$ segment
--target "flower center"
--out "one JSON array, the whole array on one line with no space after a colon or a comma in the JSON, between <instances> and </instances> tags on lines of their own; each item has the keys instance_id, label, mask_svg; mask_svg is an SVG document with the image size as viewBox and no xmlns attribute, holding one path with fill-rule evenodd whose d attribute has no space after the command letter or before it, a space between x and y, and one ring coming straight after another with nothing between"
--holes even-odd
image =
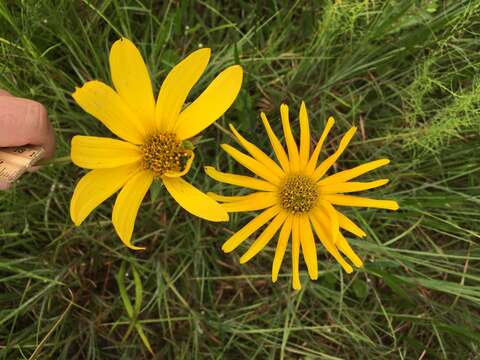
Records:
<instances>
[{"instance_id":1,"label":"flower center","mask_svg":"<svg viewBox=\"0 0 480 360\"><path fill-rule=\"evenodd\" d=\"M143 168L153 171L155 176L159 177L168 172L180 172L184 169L189 158L191 156L188 150L183 147L182 143L178 141L174 133L157 133L147 138L141 148L143 152Z\"/></svg>"},{"instance_id":2,"label":"flower center","mask_svg":"<svg viewBox=\"0 0 480 360\"><path fill-rule=\"evenodd\" d=\"M314 181L308 177L303 175L293 175L288 178L280 189L279 194L281 206L287 211L291 213L302 213L310 211L316 204L319 196L318 188Z\"/></svg>"}]
</instances>

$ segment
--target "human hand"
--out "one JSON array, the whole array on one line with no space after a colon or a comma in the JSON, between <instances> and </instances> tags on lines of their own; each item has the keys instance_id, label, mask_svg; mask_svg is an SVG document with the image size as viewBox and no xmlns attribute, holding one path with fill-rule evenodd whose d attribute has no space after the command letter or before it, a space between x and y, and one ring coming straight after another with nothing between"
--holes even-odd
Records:
<instances>
[{"instance_id":1,"label":"human hand","mask_svg":"<svg viewBox=\"0 0 480 360\"><path fill-rule=\"evenodd\" d=\"M27 99L19 98L13 96L9 93L0 89L0 147L8 147L28 145L41 145L45 150L45 155L44 159L48 159L53 156L55 149L55 136L53 128L47 117L47 112L44 106L38 102ZM0 190L4 190L9 187L9 183L0 180Z\"/></svg>"}]
</instances>

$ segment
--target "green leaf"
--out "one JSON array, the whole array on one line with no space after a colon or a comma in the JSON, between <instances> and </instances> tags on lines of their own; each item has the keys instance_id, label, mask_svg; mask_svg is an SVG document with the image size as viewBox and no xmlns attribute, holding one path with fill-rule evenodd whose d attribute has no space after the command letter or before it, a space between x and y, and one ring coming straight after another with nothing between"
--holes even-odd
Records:
<instances>
[{"instance_id":1,"label":"green leaf","mask_svg":"<svg viewBox=\"0 0 480 360\"><path fill-rule=\"evenodd\" d=\"M152 355L154 354L153 350L148 340L147 336L146 336L142 327L140 323L137 323L135 327L138 334L145 346Z\"/></svg>"},{"instance_id":2,"label":"green leaf","mask_svg":"<svg viewBox=\"0 0 480 360\"><path fill-rule=\"evenodd\" d=\"M390 287L394 292L409 303L413 303L412 296L408 294L405 290L400 284L405 283L400 278L392 274L389 274L380 270L375 270L373 271L369 271L373 274L381 278L382 278L386 285Z\"/></svg>"},{"instance_id":3,"label":"green leaf","mask_svg":"<svg viewBox=\"0 0 480 360\"><path fill-rule=\"evenodd\" d=\"M194 144L189 140L184 140L182 143L182 145L185 149L190 150L194 150Z\"/></svg>"},{"instance_id":4,"label":"green leaf","mask_svg":"<svg viewBox=\"0 0 480 360\"><path fill-rule=\"evenodd\" d=\"M131 303L128 297L127 288L126 290L124 278L125 280L125 261L122 261L122 263L118 272L115 276L119 290L121 299L129 317L132 318L134 317L134 311Z\"/></svg>"},{"instance_id":5,"label":"green leaf","mask_svg":"<svg viewBox=\"0 0 480 360\"><path fill-rule=\"evenodd\" d=\"M322 282L324 286L330 289L334 289L338 283L338 280L335 275L329 272L329 273L324 274L321 278L323 280Z\"/></svg>"},{"instance_id":6,"label":"green leaf","mask_svg":"<svg viewBox=\"0 0 480 360\"><path fill-rule=\"evenodd\" d=\"M363 280L359 278L357 278L352 284L352 289L355 295L358 299L362 300L366 298L368 294L368 284Z\"/></svg>"},{"instance_id":7,"label":"green leaf","mask_svg":"<svg viewBox=\"0 0 480 360\"><path fill-rule=\"evenodd\" d=\"M155 202L158 198L163 185L161 181L157 179L155 179L150 188L150 196L153 202Z\"/></svg>"},{"instance_id":8,"label":"green leaf","mask_svg":"<svg viewBox=\"0 0 480 360\"><path fill-rule=\"evenodd\" d=\"M134 310L135 318L137 317L141 310L142 301L143 295L143 288L140 276L138 272L133 264L131 264L131 268L132 270L135 287L135 303Z\"/></svg>"}]
</instances>

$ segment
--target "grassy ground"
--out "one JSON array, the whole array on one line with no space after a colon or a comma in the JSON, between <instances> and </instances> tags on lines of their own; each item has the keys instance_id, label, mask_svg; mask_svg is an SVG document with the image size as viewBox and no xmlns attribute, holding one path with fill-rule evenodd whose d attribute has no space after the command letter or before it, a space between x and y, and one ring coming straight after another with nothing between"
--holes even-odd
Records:
<instances>
[{"instance_id":1,"label":"grassy ground","mask_svg":"<svg viewBox=\"0 0 480 360\"><path fill-rule=\"evenodd\" d=\"M36 99L47 106L58 137L58 157L39 173L27 175L12 191L0 194L0 353L1 359L150 359L149 343L157 358L196 359L476 359L480 348L480 136L479 102L480 98L480 0L358 1L155 1L16 1L0 0L0 85L16 95ZM187 215L164 193L147 195L138 217L135 234L148 249L136 254L122 246L110 223L112 201L107 201L78 229L69 221L69 202L75 183L84 172L69 162L69 141L74 134L108 135L107 130L76 106L71 97L74 87L90 79L109 80L108 49L119 36L127 36L139 45L153 74L157 90L170 66L199 46L212 47L214 58L194 96L226 65L240 62L246 73L243 89L233 108L205 133L194 165L187 178L204 189L228 192L229 187L214 183L203 175L202 166L214 164L225 170L240 170L224 153L218 154L218 143L234 141L223 130L230 121L264 149L268 149L258 118L259 110L266 111L278 132L278 106L285 100L296 112L302 99L307 102L316 137L331 113L338 121L326 151L332 152L341 134L354 123L362 128L336 168L341 169L372 159L389 156L393 163L375 174L393 181L376 195L396 199L401 204L401 211L357 210L347 212L369 233L366 239L350 241L367 266L349 276L320 248L320 280L310 283L302 272L304 287L300 292L291 291L288 255L278 284L270 283L272 246L244 267L239 265L238 254L224 255L219 245L252 214L233 216L229 224L207 223Z\"/></svg>"}]
</instances>

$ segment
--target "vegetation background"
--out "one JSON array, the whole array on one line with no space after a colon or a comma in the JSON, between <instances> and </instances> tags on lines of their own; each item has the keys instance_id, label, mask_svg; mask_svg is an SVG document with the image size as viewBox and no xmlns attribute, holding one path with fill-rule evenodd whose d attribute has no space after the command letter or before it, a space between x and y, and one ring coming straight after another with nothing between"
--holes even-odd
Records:
<instances>
[{"instance_id":1,"label":"vegetation background","mask_svg":"<svg viewBox=\"0 0 480 360\"><path fill-rule=\"evenodd\" d=\"M0 0L0 87L46 104L58 137L58 156L39 173L26 175L14 189L0 194L0 359L144 359L477 359L480 348L480 112L480 0L251 1L29 0ZM347 212L369 233L365 239L349 241L366 263L364 268L347 276L319 245L321 273L318 282L309 281L304 271L302 291L291 291L288 255L277 284L270 283L270 271L274 248L270 246L247 265L239 266L238 252L225 256L219 247L229 234L251 218L252 214L235 215L228 224L209 223L189 216L157 186L145 199L136 224L135 236L148 250L138 253L125 248L115 234L110 219L112 201L100 206L79 229L69 219L69 202L74 186L84 172L69 162L69 141L74 134L109 135L106 129L76 105L70 96L75 87L92 78L109 82L108 49L121 35L130 38L141 48L154 79L156 91L168 70L185 55L204 45L213 48L213 61L191 97L196 96L220 70L233 63L242 64L246 76L240 96L226 115L204 133L189 179L203 189L229 193L231 188L211 181L203 174L203 165L212 164L224 170L242 171L218 149L218 143L233 143L226 126L230 121L265 150L269 148L257 114L264 110L279 134L279 103L286 101L296 113L303 98L307 104L316 138L330 114L338 120L324 154L332 152L343 132L353 124L361 129L337 166L338 170L384 156L393 162L371 176L391 178L392 182L375 195L399 200L401 211L353 210Z\"/></svg>"}]
</instances>

